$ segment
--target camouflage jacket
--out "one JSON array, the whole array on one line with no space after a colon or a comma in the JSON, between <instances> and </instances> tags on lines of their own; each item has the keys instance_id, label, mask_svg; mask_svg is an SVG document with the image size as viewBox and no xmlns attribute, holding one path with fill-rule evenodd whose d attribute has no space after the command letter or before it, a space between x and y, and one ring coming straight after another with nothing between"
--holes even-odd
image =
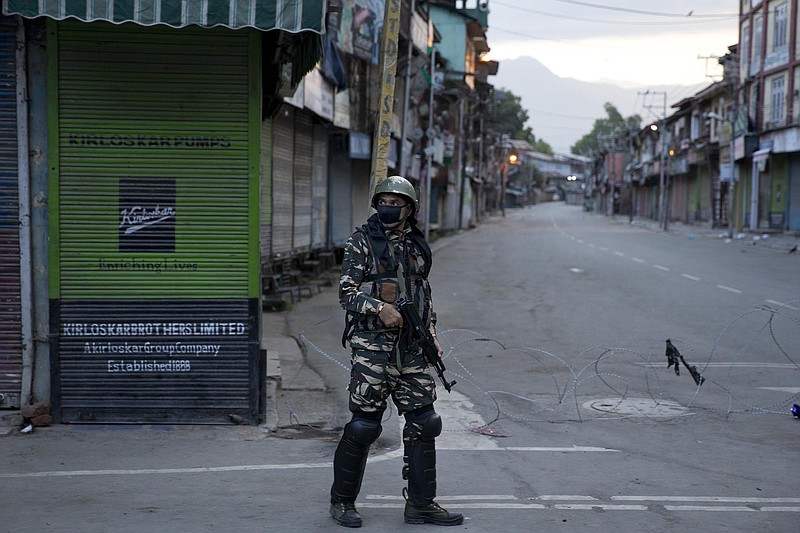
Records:
<instances>
[{"instance_id":1,"label":"camouflage jacket","mask_svg":"<svg viewBox=\"0 0 800 533\"><path fill-rule=\"evenodd\" d=\"M400 332L400 328L388 328L378 316L378 308L381 302L391 304L400 296L398 274L385 270L377 259L366 231L366 226L356 230L345 245L339 289L339 300L352 322L352 336L348 335L352 347L388 351L392 349ZM392 251L395 265L403 261L403 255L407 252L407 274L412 291L404 290L406 299L412 298L423 320L432 330L436 322L428 279L429 268L410 236L410 227L403 230L388 231L386 235Z\"/></svg>"}]
</instances>

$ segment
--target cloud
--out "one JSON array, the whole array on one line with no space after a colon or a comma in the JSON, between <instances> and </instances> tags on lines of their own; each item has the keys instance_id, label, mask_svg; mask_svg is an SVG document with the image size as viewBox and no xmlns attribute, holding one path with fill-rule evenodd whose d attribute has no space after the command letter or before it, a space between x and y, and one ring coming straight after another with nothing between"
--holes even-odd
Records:
<instances>
[{"instance_id":1,"label":"cloud","mask_svg":"<svg viewBox=\"0 0 800 533\"><path fill-rule=\"evenodd\" d=\"M587 81L610 80L620 83L645 85L652 84L689 84L705 81L707 72L719 73L714 60L707 63L697 56L724 55L728 47L738 42L738 19L729 0L704 1L701 9L691 1L664 2L649 0L623 0L613 3L618 8L663 13L683 14L694 10L692 17L678 16L674 17L637 14L577 5L569 0L553 0L531 3L518 0L507 0L502 2L491 1L488 37L492 59L501 60L529 56L538 59L559 76ZM702 18L698 16L712 13L733 15L724 17ZM589 0L583 4L601 5L599 1Z\"/></svg>"},{"instance_id":2,"label":"cloud","mask_svg":"<svg viewBox=\"0 0 800 533\"><path fill-rule=\"evenodd\" d=\"M491 59L502 61L527 56L536 58L558 76L587 81L611 80L630 85L679 84L692 84L710 80L709 76L721 76L721 69L715 59L703 59L698 57L721 56L727 53L728 46L736 43L735 32L732 37L729 31L724 30L713 33L705 33L701 35L688 35L680 33L662 33L634 38L616 37L601 37L577 40L572 42L531 40L510 40L492 46Z\"/></svg>"}]
</instances>

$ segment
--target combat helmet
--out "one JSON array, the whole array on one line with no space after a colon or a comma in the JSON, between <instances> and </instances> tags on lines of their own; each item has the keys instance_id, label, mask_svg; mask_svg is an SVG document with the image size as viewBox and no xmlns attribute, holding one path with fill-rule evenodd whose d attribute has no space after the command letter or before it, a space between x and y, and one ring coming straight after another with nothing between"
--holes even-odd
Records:
<instances>
[{"instance_id":1,"label":"combat helmet","mask_svg":"<svg viewBox=\"0 0 800 533\"><path fill-rule=\"evenodd\" d=\"M419 211L419 202L416 191L413 186L408 180L401 176L395 176L388 177L380 181L376 186L371 202L372 207L377 209L378 196L385 193L394 194L406 197L413 205L414 211L412 215Z\"/></svg>"}]
</instances>

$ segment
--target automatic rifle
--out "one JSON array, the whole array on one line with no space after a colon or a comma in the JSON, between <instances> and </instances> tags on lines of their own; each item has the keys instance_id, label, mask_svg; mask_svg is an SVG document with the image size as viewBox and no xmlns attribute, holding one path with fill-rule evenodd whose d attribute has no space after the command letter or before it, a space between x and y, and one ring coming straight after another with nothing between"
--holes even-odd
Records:
<instances>
[{"instance_id":1,"label":"automatic rifle","mask_svg":"<svg viewBox=\"0 0 800 533\"><path fill-rule=\"evenodd\" d=\"M452 387L457 383L455 380L449 381L445 378L444 373L446 369L440 356L434 338L422 322L416 307L412 301L408 301L404 298L400 298L394 304L402 316L405 324L409 329L411 336L412 344L417 344L421 349L424 356L430 365L435 369L445 388L450 393Z\"/></svg>"}]
</instances>

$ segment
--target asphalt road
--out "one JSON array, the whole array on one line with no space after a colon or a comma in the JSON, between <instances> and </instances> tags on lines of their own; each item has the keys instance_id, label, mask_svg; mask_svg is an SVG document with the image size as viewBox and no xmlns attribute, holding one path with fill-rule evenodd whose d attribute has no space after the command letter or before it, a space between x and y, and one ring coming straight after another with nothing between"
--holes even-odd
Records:
<instances>
[{"instance_id":1,"label":"asphalt road","mask_svg":"<svg viewBox=\"0 0 800 533\"><path fill-rule=\"evenodd\" d=\"M798 481L800 422L788 412L800 392L800 284L800 258L770 249L644 231L555 202L509 213L437 246L432 281L441 337L447 342L447 373L459 381L451 395L441 390L437 407L446 423L438 442L439 502L466 515L465 523L453 531L670 532L794 532L800 530L800 485ZM328 391L285 391L280 406L298 426L272 434L250 427L58 427L37 429L35 435L0 438L0 531L29 532L343 531L326 515L332 456L341 426L347 419L345 395L347 353L339 344L342 320L334 288L296 306L289 316L291 331L313 342L306 359L327 384ZM374 447L358 503L366 531L391 532L433 527L402 524L400 419L387 412L382 436ZM676 376L664 354L667 337L706 380L698 388L685 366Z\"/></svg>"}]
</instances>

